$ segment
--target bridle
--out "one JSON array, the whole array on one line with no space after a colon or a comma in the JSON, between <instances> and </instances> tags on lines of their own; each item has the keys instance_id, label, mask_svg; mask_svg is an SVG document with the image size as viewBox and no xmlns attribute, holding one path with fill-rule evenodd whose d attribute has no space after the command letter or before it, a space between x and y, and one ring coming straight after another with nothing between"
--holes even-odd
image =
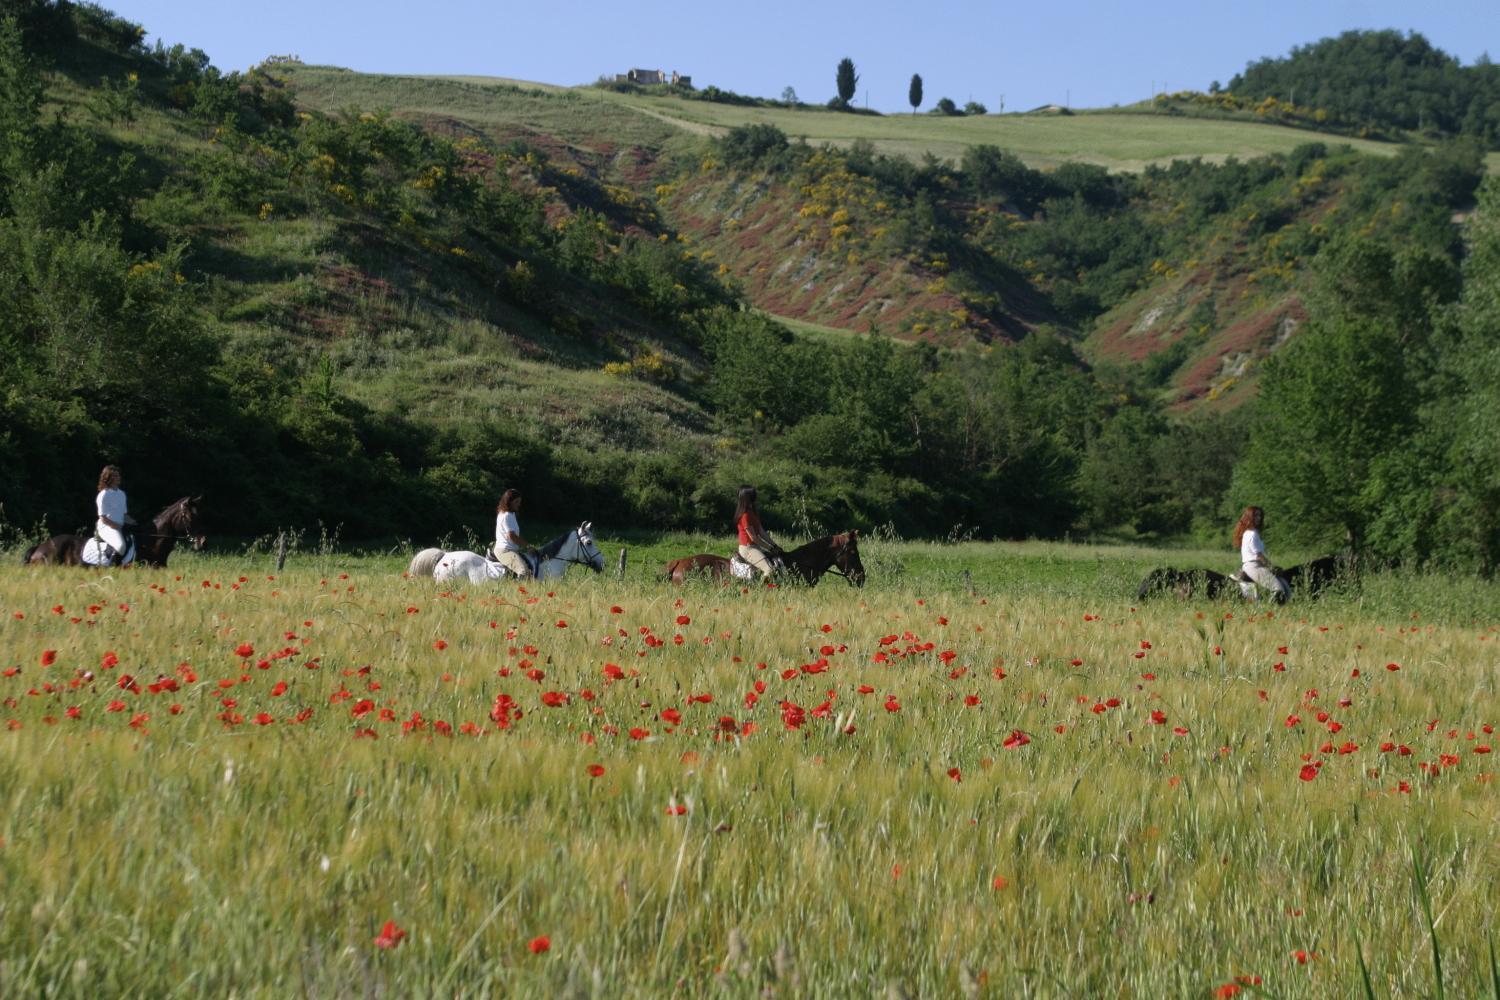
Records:
<instances>
[{"instance_id":1,"label":"bridle","mask_svg":"<svg viewBox=\"0 0 1500 1000\"><path fill-rule=\"evenodd\" d=\"M585 566L597 572L603 572L603 553L593 545L591 537L586 541L581 527L574 530L574 537L578 543L580 549L586 553L591 547L598 558L597 566L593 557L582 559L575 556L565 556L560 553L552 558L570 564Z\"/></svg>"},{"instance_id":2,"label":"bridle","mask_svg":"<svg viewBox=\"0 0 1500 1000\"><path fill-rule=\"evenodd\" d=\"M847 560L848 551L851 543L847 540L834 551L831 563L826 571L844 578L847 585L857 586L849 572L838 562L842 558Z\"/></svg>"}]
</instances>

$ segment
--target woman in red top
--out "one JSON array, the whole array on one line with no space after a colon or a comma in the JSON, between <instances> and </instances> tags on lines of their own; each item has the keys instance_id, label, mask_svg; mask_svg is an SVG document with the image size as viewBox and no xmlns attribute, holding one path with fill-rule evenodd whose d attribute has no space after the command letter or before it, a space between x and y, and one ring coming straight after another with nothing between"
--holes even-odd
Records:
<instances>
[{"instance_id":1,"label":"woman in red top","mask_svg":"<svg viewBox=\"0 0 1500 1000\"><path fill-rule=\"evenodd\" d=\"M735 517L738 536L738 552L740 557L760 572L765 579L769 579L775 569L773 559L781 554L781 549L764 530L758 511L756 489L746 484L739 489Z\"/></svg>"}]
</instances>

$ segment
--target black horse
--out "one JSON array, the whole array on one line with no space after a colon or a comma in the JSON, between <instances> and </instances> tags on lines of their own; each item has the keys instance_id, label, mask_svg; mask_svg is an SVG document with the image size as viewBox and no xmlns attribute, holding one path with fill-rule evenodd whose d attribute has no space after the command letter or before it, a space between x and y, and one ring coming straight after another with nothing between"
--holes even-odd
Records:
<instances>
[{"instance_id":1,"label":"black horse","mask_svg":"<svg viewBox=\"0 0 1500 1000\"><path fill-rule=\"evenodd\" d=\"M190 542L195 550L201 550L205 542L199 506L202 496L183 497L160 512L147 527L137 527L134 533L136 544L135 563L162 568L179 540ZM50 565L87 566L83 559L83 548L92 535L86 532L56 535L28 549L23 557L23 565Z\"/></svg>"},{"instance_id":2,"label":"black horse","mask_svg":"<svg viewBox=\"0 0 1500 1000\"><path fill-rule=\"evenodd\" d=\"M1238 593L1238 584L1222 573L1206 569L1195 569L1185 570L1169 567L1152 570L1141 583L1136 594L1138 600L1169 593L1181 600L1187 600L1202 594L1213 601L1233 593Z\"/></svg>"},{"instance_id":3,"label":"black horse","mask_svg":"<svg viewBox=\"0 0 1500 1000\"><path fill-rule=\"evenodd\" d=\"M1181 600L1202 596L1212 600L1236 596L1240 593L1239 578L1204 569L1183 570L1166 567L1153 570L1141 583L1136 594L1138 600L1169 593ZM1343 557L1328 555L1301 564L1279 570L1279 576L1286 581L1293 596L1317 597L1352 569Z\"/></svg>"}]
</instances>

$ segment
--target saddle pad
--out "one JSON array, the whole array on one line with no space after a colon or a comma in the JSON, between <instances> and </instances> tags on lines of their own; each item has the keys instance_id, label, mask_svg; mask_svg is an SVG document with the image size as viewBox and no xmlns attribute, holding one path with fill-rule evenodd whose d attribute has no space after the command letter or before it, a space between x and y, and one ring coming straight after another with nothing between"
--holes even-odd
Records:
<instances>
[{"instance_id":1,"label":"saddle pad","mask_svg":"<svg viewBox=\"0 0 1500 1000\"><path fill-rule=\"evenodd\" d=\"M108 566L108 560L105 555L105 545L99 538L88 538L81 549L80 554L82 560L86 565L95 566ZM134 562L135 554L135 547L132 539L127 549L123 565L128 565Z\"/></svg>"}]
</instances>

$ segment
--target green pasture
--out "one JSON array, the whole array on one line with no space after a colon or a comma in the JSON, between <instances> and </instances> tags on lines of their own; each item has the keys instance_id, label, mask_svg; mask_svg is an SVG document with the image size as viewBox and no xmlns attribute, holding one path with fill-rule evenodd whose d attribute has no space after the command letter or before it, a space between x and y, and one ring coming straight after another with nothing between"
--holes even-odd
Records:
<instances>
[{"instance_id":1,"label":"green pasture","mask_svg":"<svg viewBox=\"0 0 1500 1000\"><path fill-rule=\"evenodd\" d=\"M320 67L291 67L284 71L304 102L328 111L348 107L457 118L486 127L547 130L572 141L607 134L619 142L655 146L674 129L696 134L720 134L733 126L773 124L794 139L845 146L864 139L882 153L917 159L928 153L955 162L970 145L996 144L1038 168L1080 160L1121 171L1137 171L1151 164L1196 156L1212 162L1286 152L1308 141L1346 143L1362 151L1389 155L1395 144L1328 136L1278 125L1099 110L1070 114L1015 114L953 117L895 114L874 117L815 109L762 108L606 91L589 87L567 89L527 85L499 78L386 76Z\"/></svg>"}]
</instances>

